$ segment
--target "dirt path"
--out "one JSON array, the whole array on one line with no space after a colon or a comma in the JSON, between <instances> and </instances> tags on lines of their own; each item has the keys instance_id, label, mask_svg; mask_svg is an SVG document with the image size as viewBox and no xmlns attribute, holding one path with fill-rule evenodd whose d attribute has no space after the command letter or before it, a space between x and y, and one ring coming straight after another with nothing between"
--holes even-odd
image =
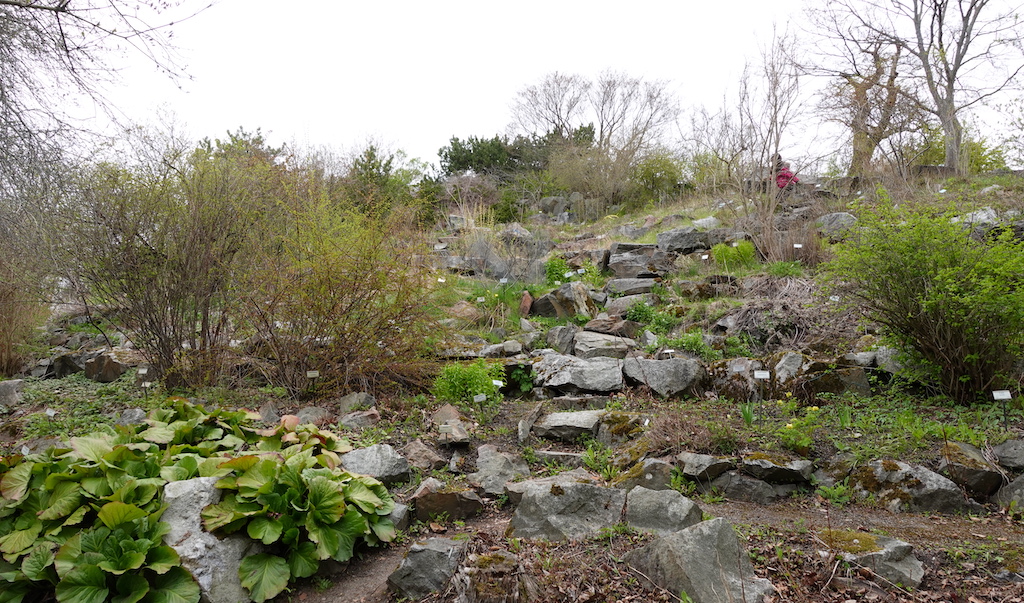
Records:
<instances>
[{"instance_id":1,"label":"dirt path","mask_svg":"<svg viewBox=\"0 0 1024 603\"><path fill-rule=\"evenodd\" d=\"M879 508L854 505L838 508L811 497L786 500L766 506L740 502L699 503L706 514L727 519L749 536L748 550L760 546L770 550L773 540L791 547L801 542L807 547L823 549L824 545L816 536L828 528L871 531L909 542L930 571L935 573L940 563L948 563L947 550L961 550L969 557L972 550L981 558L984 551L997 548L1000 543L1024 544L1024 524L999 514L991 514L983 517L906 513L893 513ZM412 541L400 545L369 552L332 576L333 586L319 590L311 584L301 587L292 593L290 600L305 603L389 603L394 600L387 589L386 579L399 565ZM422 538L433 536L449 537L462 533L486 533L493 540L501 540L511 512L490 511L483 516L439 534L424 534ZM979 561L974 580L980 581L991 577ZM971 570L973 558L965 558L966 569ZM790 538L795 534L805 535L797 538ZM935 583L942 581L936 576Z\"/></svg>"}]
</instances>

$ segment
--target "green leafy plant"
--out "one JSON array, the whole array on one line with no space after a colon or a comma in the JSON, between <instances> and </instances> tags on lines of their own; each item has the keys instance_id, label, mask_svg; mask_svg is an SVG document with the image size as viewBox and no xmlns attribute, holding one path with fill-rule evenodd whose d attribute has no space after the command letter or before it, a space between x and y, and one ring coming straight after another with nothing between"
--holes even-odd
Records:
<instances>
[{"instance_id":1,"label":"green leafy plant","mask_svg":"<svg viewBox=\"0 0 1024 603\"><path fill-rule=\"evenodd\" d=\"M803 455L808 454L814 442L813 437L814 433L820 426L820 409L816 406L807 407L802 416L798 414L776 431L781 444L786 448Z\"/></svg>"},{"instance_id":2,"label":"green leafy plant","mask_svg":"<svg viewBox=\"0 0 1024 603\"><path fill-rule=\"evenodd\" d=\"M906 366L916 367L920 378L939 385L944 392L962 404L975 403L988 391L1011 382L1012 365L1024 350L1024 242L1018 241L1010 230L994 231L982 240L976 240L952 210L939 216L917 210L886 206L861 213L856 234L834 248L834 259L825 266L826 281L834 293L844 296L866 310L871 318L884 325L896 346L911 356Z\"/></svg>"},{"instance_id":3,"label":"green leafy plant","mask_svg":"<svg viewBox=\"0 0 1024 603\"><path fill-rule=\"evenodd\" d=\"M221 478L217 486L227 491L221 502L202 512L208 529L241 530L272 548L269 552L244 559L240 573L243 583L260 602L277 594L293 579L312 575L322 558L347 558L359 542L374 544L392 539L395 532L387 517L394 505L385 487L370 477L351 475L339 469L339 454L352 449L345 440L312 425L300 425L297 417L286 415L275 428L256 427L252 413L219 409L210 411L173 396L165 401L166 408L151 411L145 425L116 427L109 433L70 438L71 448L52 448L39 455L0 457L0 602L13 603L38 599L50 590L61 603L125 601L192 603L199 600L199 589L170 547L162 544L168 525L159 521L164 484L197 476ZM287 556L275 554L285 547Z\"/></svg>"},{"instance_id":4,"label":"green leafy plant","mask_svg":"<svg viewBox=\"0 0 1024 603\"><path fill-rule=\"evenodd\" d=\"M488 422L494 415L502 399L500 390L504 373L503 365L486 363L482 358L467 364L450 364L444 367L434 382L433 393L440 400L452 403L468 411L478 413L482 422Z\"/></svg>"},{"instance_id":5,"label":"green leafy plant","mask_svg":"<svg viewBox=\"0 0 1024 603\"><path fill-rule=\"evenodd\" d=\"M595 440L590 440L587 443L586 449L581 456L582 463L588 468L602 476L602 478L609 481L619 474L619 470L612 461L613 450L606 446Z\"/></svg>"},{"instance_id":6,"label":"green leafy plant","mask_svg":"<svg viewBox=\"0 0 1024 603\"><path fill-rule=\"evenodd\" d=\"M769 264L766 268L768 274L779 278L788 277L799 277L803 275L803 268L799 261L777 261Z\"/></svg>"},{"instance_id":7,"label":"green leafy plant","mask_svg":"<svg viewBox=\"0 0 1024 603\"><path fill-rule=\"evenodd\" d=\"M842 507L851 502L853 498L853 491L848 484L846 479L842 481L837 482L832 486L818 486L816 493L823 498L838 507Z\"/></svg>"},{"instance_id":8,"label":"green leafy plant","mask_svg":"<svg viewBox=\"0 0 1024 603\"><path fill-rule=\"evenodd\" d=\"M533 374L531 365L514 365L507 371L508 389L521 395L532 391L533 387Z\"/></svg>"},{"instance_id":9,"label":"green leafy plant","mask_svg":"<svg viewBox=\"0 0 1024 603\"><path fill-rule=\"evenodd\" d=\"M721 265L725 271L732 271L751 267L757 263L757 256L756 249L753 243L747 240L741 240L732 245L721 243L714 245L711 250L711 254L716 264Z\"/></svg>"},{"instance_id":10,"label":"green leafy plant","mask_svg":"<svg viewBox=\"0 0 1024 603\"><path fill-rule=\"evenodd\" d=\"M238 571L243 583L255 601L265 601L281 593L292 579L310 577L316 572L322 560L331 559L342 562L351 559L357 542L364 540L372 545L395 538L395 529L388 516L395 506L385 486L375 479L346 472L339 468L337 458L328 454L313 455L313 449L295 444L277 452L241 456L221 464L231 472L216 483L224 492L222 500L201 512L206 530L230 533L244 529L249 537L271 548L269 552L245 558Z\"/></svg>"},{"instance_id":11,"label":"green leafy plant","mask_svg":"<svg viewBox=\"0 0 1024 603\"><path fill-rule=\"evenodd\" d=\"M565 259L560 257L553 257L545 263L545 281L547 285L554 286L556 282L565 282L570 279L564 275L570 271L570 267Z\"/></svg>"},{"instance_id":12,"label":"green leafy plant","mask_svg":"<svg viewBox=\"0 0 1024 603\"><path fill-rule=\"evenodd\" d=\"M703 333L699 331L691 331L674 338L660 343L662 347L681 350L694 354L706 361L720 360L723 356L721 351L716 349L707 343L704 339Z\"/></svg>"}]
</instances>

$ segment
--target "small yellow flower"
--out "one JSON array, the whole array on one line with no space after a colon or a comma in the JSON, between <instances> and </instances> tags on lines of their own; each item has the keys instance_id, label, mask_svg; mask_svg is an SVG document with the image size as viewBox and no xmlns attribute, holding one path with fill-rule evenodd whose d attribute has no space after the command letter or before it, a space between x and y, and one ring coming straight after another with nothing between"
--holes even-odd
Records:
<instances>
[{"instance_id":1,"label":"small yellow flower","mask_svg":"<svg viewBox=\"0 0 1024 603\"><path fill-rule=\"evenodd\" d=\"M811 411L818 411L819 409L819 407L815 406L813 406L808 409Z\"/></svg>"},{"instance_id":2,"label":"small yellow flower","mask_svg":"<svg viewBox=\"0 0 1024 603\"><path fill-rule=\"evenodd\" d=\"M793 427L794 427L792 423L787 423L785 427L787 429L793 429Z\"/></svg>"}]
</instances>

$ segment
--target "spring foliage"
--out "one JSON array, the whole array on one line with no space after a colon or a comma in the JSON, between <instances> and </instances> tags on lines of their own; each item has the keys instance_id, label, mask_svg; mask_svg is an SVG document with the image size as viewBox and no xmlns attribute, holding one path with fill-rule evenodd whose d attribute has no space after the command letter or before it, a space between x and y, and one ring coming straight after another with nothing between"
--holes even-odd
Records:
<instances>
[{"instance_id":1,"label":"spring foliage","mask_svg":"<svg viewBox=\"0 0 1024 603\"><path fill-rule=\"evenodd\" d=\"M911 357L908 366L917 367L921 378L940 387L947 394L961 403L975 402L992 389L1010 384L1012 364L1024 348L1024 243L1015 239L1011 231L992 230L982 237L973 235L971 225L958 221L952 211L938 215L922 211L897 209L888 206L862 213L857 231L849 240L835 247L835 256L824 272L831 288L864 308L871 318L884 325L897 346Z\"/></svg>"}]
</instances>

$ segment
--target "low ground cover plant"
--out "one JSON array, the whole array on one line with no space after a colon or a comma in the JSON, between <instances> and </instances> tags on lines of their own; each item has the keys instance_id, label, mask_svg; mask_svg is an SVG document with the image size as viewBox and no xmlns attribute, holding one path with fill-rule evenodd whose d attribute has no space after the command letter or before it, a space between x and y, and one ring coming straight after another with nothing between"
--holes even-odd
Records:
<instances>
[{"instance_id":1,"label":"low ground cover plant","mask_svg":"<svg viewBox=\"0 0 1024 603\"><path fill-rule=\"evenodd\" d=\"M169 527L161 521L163 486L168 482L198 477L222 477L217 486L230 491L224 502L203 510L208 529L246 529L249 536L270 545L280 542L293 551L286 559L271 552L244 560L240 574L255 600L263 601L281 592L292 579L312 575L323 558L347 559L358 542L374 544L394 538L394 529L387 517L394 503L379 481L339 470L339 455L351 447L332 433L286 416L276 428L258 429L247 411L208 410L173 397L168 408L152 411L146 423L70 439L70 448L52 448L41 454L0 457L0 602L9 603L38 600L51 591L61 603L92 603L105 601L198 602L200 589L180 564L177 554L161 540Z\"/></svg>"}]
</instances>

